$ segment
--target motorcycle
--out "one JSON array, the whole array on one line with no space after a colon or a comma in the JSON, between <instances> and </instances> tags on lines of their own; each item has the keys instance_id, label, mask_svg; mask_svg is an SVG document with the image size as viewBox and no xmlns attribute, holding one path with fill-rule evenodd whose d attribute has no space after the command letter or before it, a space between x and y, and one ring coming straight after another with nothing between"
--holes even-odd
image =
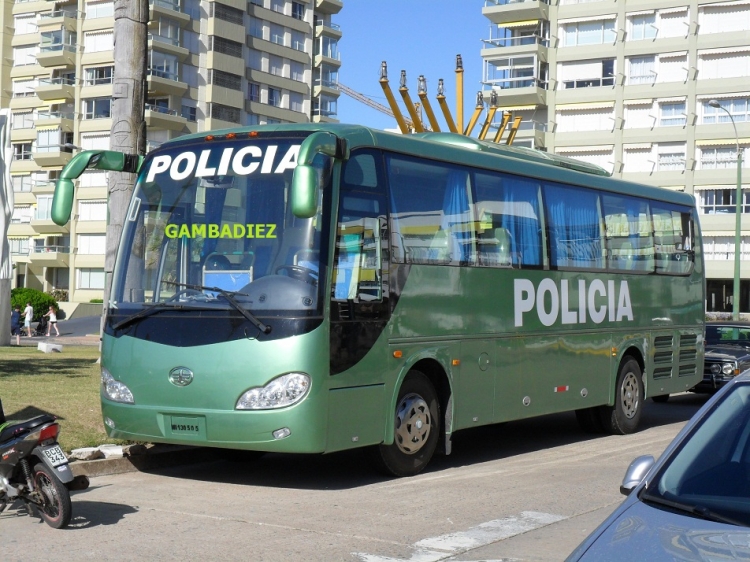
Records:
<instances>
[{"instance_id":1,"label":"motorcycle","mask_svg":"<svg viewBox=\"0 0 750 562\"><path fill-rule=\"evenodd\" d=\"M46 414L24 421L6 421L0 400L0 514L9 505L18 500L23 502L32 517L36 509L42 520L55 529L67 527L72 515L72 505L69 491L87 489L90 482L87 476L74 477L67 458L57 442L59 427L55 417Z\"/></svg>"}]
</instances>

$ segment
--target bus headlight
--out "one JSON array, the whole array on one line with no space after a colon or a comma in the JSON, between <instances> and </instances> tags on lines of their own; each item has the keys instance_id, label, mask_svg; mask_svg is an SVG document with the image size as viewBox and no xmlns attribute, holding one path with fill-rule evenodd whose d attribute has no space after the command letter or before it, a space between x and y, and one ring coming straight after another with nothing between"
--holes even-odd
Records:
<instances>
[{"instance_id":1,"label":"bus headlight","mask_svg":"<svg viewBox=\"0 0 750 562\"><path fill-rule=\"evenodd\" d=\"M309 375L302 373L291 373L275 378L264 386L249 389L241 395L236 404L236 410L257 410L281 408L292 405L302 400L309 391L311 381Z\"/></svg>"},{"instance_id":2,"label":"bus headlight","mask_svg":"<svg viewBox=\"0 0 750 562\"><path fill-rule=\"evenodd\" d=\"M107 398L112 401L130 404L134 404L134 399L132 393L126 385L120 382L115 380L107 370L103 368L102 371L101 378L102 390Z\"/></svg>"}]
</instances>

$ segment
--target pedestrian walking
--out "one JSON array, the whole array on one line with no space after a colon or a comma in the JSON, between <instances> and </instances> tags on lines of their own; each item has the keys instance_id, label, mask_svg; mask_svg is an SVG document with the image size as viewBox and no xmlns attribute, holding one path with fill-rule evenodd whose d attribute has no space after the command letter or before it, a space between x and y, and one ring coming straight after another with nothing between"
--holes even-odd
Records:
<instances>
[{"instance_id":1,"label":"pedestrian walking","mask_svg":"<svg viewBox=\"0 0 750 562\"><path fill-rule=\"evenodd\" d=\"M49 310L44 316L49 318L46 336L49 338L52 327L54 327L57 336L61 336L57 327L57 320L56 311L53 306L49 306Z\"/></svg>"},{"instance_id":2,"label":"pedestrian walking","mask_svg":"<svg viewBox=\"0 0 750 562\"><path fill-rule=\"evenodd\" d=\"M11 312L11 336L16 335L16 345L20 346L21 319L21 313L20 306L17 304Z\"/></svg>"},{"instance_id":3,"label":"pedestrian walking","mask_svg":"<svg viewBox=\"0 0 750 562\"><path fill-rule=\"evenodd\" d=\"M31 323L33 319L34 313L33 307L29 301L24 310L24 324L27 337L33 337L33 333L31 327Z\"/></svg>"}]
</instances>

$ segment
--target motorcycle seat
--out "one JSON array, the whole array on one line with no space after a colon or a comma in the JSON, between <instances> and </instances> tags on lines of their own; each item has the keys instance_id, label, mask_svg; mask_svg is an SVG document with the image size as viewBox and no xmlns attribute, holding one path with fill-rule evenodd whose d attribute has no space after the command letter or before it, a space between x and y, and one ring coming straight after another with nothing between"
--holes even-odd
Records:
<instances>
[{"instance_id":1,"label":"motorcycle seat","mask_svg":"<svg viewBox=\"0 0 750 562\"><path fill-rule=\"evenodd\" d=\"M28 420L17 422L9 421L7 425L1 426L0 433L0 443L7 441L17 436L30 431L44 424L54 422L56 418L47 414L45 414Z\"/></svg>"}]
</instances>

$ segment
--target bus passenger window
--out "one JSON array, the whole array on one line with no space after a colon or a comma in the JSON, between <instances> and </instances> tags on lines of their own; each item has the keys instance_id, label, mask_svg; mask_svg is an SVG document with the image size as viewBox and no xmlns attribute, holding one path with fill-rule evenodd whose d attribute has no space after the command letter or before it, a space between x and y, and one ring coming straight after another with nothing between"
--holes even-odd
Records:
<instances>
[{"instance_id":1,"label":"bus passenger window","mask_svg":"<svg viewBox=\"0 0 750 562\"><path fill-rule=\"evenodd\" d=\"M539 267L542 263L542 248L541 229L539 219L539 183L535 181L503 174L475 173L478 265L490 267Z\"/></svg>"},{"instance_id":2,"label":"bus passenger window","mask_svg":"<svg viewBox=\"0 0 750 562\"><path fill-rule=\"evenodd\" d=\"M551 267L598 269L604 269L604 257L602 223L599 208L599 195L593 190L546 184L544 189L545 197L545 214L549 239Z\"/></svg>"},{"instance_id":3,"label":"bus passenger window","mask_svg":"<svg viewBox=\"0 0 750 562\"><path fill-rule=\"evenodd\" d=\"M690 273L694 259L694 236L690 213L673 208L667 208L661 204L652 204L652 211L653 218L656 266L656 272L661 274L682 275Z\"/></svg>"},{"instance_id":4,"label":"bus passenger window","mask_svg":"<svg viewBox=\"0 0 750 562\"><path fill-rule=\"evenodd\" d=\"M607 268L612 270L650 272L654 272L654 243L649 206L646 201L630 197L610 195L603 195L602 200L605 222L605 248L607 263Z\"/></svg>"}]
</instances>

